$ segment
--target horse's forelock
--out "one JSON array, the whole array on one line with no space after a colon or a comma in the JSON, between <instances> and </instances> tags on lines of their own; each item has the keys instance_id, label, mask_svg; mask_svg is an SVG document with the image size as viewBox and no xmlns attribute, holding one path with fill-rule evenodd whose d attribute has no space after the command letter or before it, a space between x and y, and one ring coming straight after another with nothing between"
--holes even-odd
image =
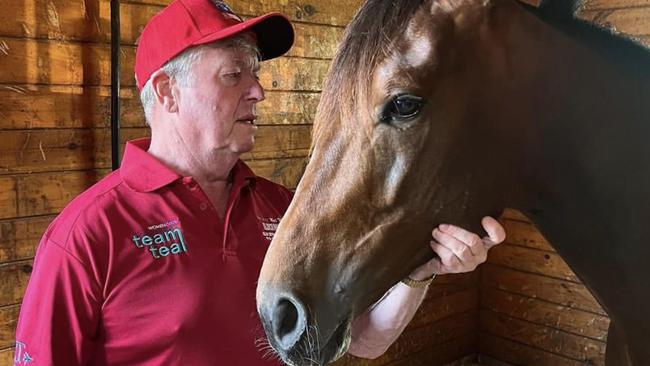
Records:
<instances>
[{"instance_id":1,"label":"horse's forelock","mask_svg":"<svg viewBox=\"0 0 650 366\"><path fill-rule=\"evenodd\" d=\"M380 62L390 54L395 41L404 30L408 22L414 14L426 0L368 0L359 10L347 28L339 47L337 54L331 66L322 94L314 128L314 142L324 130L329 128L329 122L334 118L340 118L347 119L352 116L354 110L365 103L366 98L365 91L369 89L374 71Z\"/></svg>"}]
</instances>

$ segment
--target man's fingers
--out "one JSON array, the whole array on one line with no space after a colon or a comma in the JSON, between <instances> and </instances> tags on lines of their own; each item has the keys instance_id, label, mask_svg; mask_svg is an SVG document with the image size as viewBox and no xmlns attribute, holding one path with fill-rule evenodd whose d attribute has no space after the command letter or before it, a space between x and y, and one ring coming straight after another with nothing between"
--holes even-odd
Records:
<instances>
[{"instance_id":1,"label":"man's fingers","mask_svg":"<svg viewBox=\"0 0 650 366\"><path fill-rule=\"evenodd\" d=\"M482 225L484 229L487 233L488 237L483 239L484 243L488 249L493 246L499 244L505 240L506 234L504 229L502 225L498 221L491 217L487 216L482 219Z\"/></svg>"},{"instance_id":2,"label":"man's fingers","mask_svg":"<svg viewBox=\"0 0 650 366\"><path fill-rule=\"evenodd\" d=\"M438 255L441 268L450 269L446 272L452 271L450 270L454 268L459 268L461 265L461 261L451 250L439 243L433 242L432 241L431 246L434 251ZM437 274L442 274L441 272Z\"/></svg>"},{"instance_id":3,"label":"man's fingers","mask_svg":"<svg viewBox=\"0 0 650 366\"><path fill-rule=\"evenodd\" d=\"M473 256L482 256L486 250L480 238L476 235L451 225L440 225L443 227L448 227L447 231L443 231L435 229L433 233L434 237L437 241L451 250L463 261L469 260Z\"/></svg>"}]
</instances>

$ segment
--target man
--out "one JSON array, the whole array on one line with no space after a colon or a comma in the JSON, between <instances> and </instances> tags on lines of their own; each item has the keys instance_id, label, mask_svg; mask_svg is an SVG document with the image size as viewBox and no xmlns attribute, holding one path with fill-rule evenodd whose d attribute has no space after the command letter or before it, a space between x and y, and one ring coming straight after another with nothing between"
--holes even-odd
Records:
<instances>
[{"instance_id":1,"label":"man","mask_svg":"<svg viewBox=\"0 0 650 366\"><path fill-rule=\"evenodd\" d=\"M238 157L253 148L255 128L255 105L265 97L258 79L259 60L283 55L293 44L293 30L288 20L279 14L269 14L243 22L224 3L205 0L176 0L153 18L142 32L136 55L136 77L152 138L128 142L121 167L72 201L47 229L38 248L33 271L20 314L17 332L16 365L278 365L278 360L264 358L256 342L263 334L255 308L255 284L271 236L264 220L281 218L292 198L289 190L256 176ZM434 231L433 249L440 257L415 271L356 321L351 352L360 356L375 357L388 347L414 314L434 273L471 271L486 258L487 246L476 236L456 227L442 226ZM503 228L491 218L483 222L494 243L503 241Z\"/></svg>"}]
</instances>

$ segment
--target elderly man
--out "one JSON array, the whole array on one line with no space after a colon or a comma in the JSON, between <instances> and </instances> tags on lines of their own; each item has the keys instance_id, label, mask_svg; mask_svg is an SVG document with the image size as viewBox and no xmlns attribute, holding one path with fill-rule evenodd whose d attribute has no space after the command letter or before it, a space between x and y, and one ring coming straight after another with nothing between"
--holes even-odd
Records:
<instances>
[{"instance_id":1,"label":"elderly man","mask_svg":"<svg viewBox=\"0 0 650 366\"><path fill-rule=\"evenodd\" d=\"M127 143L122 166L72 201L47 229L38 248L33 271L20 314L17 332L16 365L277 365L279 361L265 357L256 342L264 335L255 308L255 284L270 239L264 220L281 218L291 199L291 191L255 175L239 157L253 148L257 103L264 99L264 92L258 80L259 62L282 55L293 45L293 30L287 18L275 13L243 21L222 2L205 0L176 0L154 17L142 32L136 56L136 78L152 137ZM414 314L434 273L467 272L485 260L488 246L473 234L456 227L444 226L434 230L431 246L440 257L418 269L404 283L400 283L355 322L351 353L372 358L384 352ZM495 220L486 218L483 225L491 237L490 245L503 240L503 229Z\"/></svg>"}]
</instances>

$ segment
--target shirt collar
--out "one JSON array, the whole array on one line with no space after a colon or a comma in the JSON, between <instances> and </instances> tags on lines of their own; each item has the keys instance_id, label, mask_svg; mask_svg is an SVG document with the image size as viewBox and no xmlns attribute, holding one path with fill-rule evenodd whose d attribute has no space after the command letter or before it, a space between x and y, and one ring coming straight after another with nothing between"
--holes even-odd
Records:
<instances>
[{"instance_id":1,"label":"shirt collar","mask_svg":"<svg viewBox=\"0 0 650 366\"><path fill-rule=\"evenodd\" d=\"M168 185L182 177L153 156L147 152L150 144L150 138L143 138L129 141L126 144L123 158L120 169L120 174L123 181L132 189L139 192L151 192ZM234 167L232 172L233 186L239 189L254 182L257 177L249 167L243 161L238 160Z\"/></svg>"}]
</instances>

